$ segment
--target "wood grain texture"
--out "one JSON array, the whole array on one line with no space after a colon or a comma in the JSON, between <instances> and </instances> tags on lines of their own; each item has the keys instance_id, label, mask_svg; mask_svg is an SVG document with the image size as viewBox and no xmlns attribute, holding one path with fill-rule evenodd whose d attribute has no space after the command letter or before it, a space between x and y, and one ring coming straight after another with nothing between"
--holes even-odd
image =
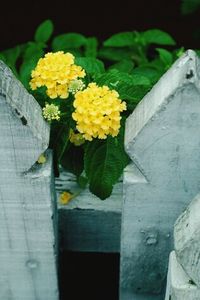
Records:
<instances>
[{"instance_id":1,"label":"wood grain texture","mask_svg":"<svg viewBox=\"0 0 200 300\"><path fill-rule=\"evenodd\" d=\"M51 152L47 152L47 162L43 165L36 164L36 161L41 153L45 151L48 146L49 134L49 127L42 117L41 110L35 100L26 91L14 77L9 69L0 61L0 167L0 271L0 299L5 300L58 300L57 276L56 267L56 255L55 232L56 226L53 225L53 215L55 212L55 199L54 182L52 170L52 156Z\"/></svg>"},{"instance_id":2,"label":"wood grain texture","mask_svg":"<svg viewBox=\"0 0 200 300\"><path fill-rule=\"evenodd\" d=\"M58 201L59 221L59 227L60 247L66 250L76 251L97 252L110 252L112 253L119 252L120 246L121 217L122 195L122 182L119 182L114 188L112 196L104 201L101 200L89 192L88 188L81 192L81 194L75 198L67 205L61 205ZM76 182L76 178L71 174L62 170L59 178L56 178L56 188L58 200L61 192L68 190L75 193L79 188Z\"/></svg>"},{"instance_id":3,"label":"wood grain texture","mask_svg":"<svg viewBox=\"0 0 200 300\"><path fill-rule=\"evenodd\" d=\"M187 208L179 217L176 221L174 228L174 247L176 254L177 260L186 272L192 281L200 288L200 228L200 194L195 196L195 197Z\"/></svg>"},{"instance_id":4,"label":"wood grain texture","mask_svg":"<svg viewBox=\"0 0 200 300\"><path fill-rule=\"evenodd\" d=\"M167 285L166 289L165 300L199 300L200 298L200 291L199 287L195 285L187 274L177 260L177 257L175 251L171 251L169 259L169 264L167 280Z\"/></svg>"},{"instance_id":5,"label":"wood grain texture","mask_svg":"<svg viewBox=\"0 0 200 300\"><path fill-rule=\"evenodd\" d=\"M125 148L133 162L126 169L124 173L123 195L124 201L122 219L121 250L121 300L126 299L125 294L129 293L136 300L146 293L160 294L165 284L169 253L173 248L173 226L178 216L187 206L200 189L199 181L200 159L200 153L199 149L200 141L199 129L200 125L200 87L199 72L200 66L199 59L193 51L188 51L175 63L138 105L132 114L127 120L125 138ZM162 294L159 299L163 299Z\"/></svg>"}]
</instances>

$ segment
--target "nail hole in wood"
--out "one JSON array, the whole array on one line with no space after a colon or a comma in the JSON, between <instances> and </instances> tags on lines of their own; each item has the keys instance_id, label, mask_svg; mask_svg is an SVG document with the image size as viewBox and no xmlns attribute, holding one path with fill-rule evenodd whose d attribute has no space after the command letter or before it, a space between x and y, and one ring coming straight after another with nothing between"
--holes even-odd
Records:
<instances>
[{"instance_id":1,"label":"nail hole in wood","mask_svg":"<svg viewBox=\"0 0 200 300\"><path fill-rule=\"evenodd\" d=\"M27 121L25 117L23 116L20 118L23 125L27 125Z\"/></svg>"},{"instance_id":2,"label":"nail hole in wood","mask_svg":"<svg viewBox=\"0 0 200 300\"><path fill-rule=\"evenodd\" d=\"M190 70L189 73L186 74L186 79L189 79L193 77L194 75L193 70Z\"/></svg>"}]
</instances>

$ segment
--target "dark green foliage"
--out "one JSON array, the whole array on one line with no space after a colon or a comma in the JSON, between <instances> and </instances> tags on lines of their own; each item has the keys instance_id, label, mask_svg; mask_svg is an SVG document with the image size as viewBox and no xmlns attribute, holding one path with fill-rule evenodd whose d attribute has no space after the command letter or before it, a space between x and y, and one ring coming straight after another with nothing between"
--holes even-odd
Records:
<instances>
[{"instance_id":1,"label":"dark green foliage","mask_svg":"<svg viewBox=\"0 0 200 300\"><path fill-rule=\"evenodd\" d=\"M87 145L84 158L85 166L85 171L87 176L89 180L89 185L90 191L103 200L110 196L112 192L113 186L118 180L121 175L124 168L128 163L129 159L127 155L124 150L123 141L123 127L120 133L116 138L109 137L105 140L95 140Z\"/></svg>"},{"instance_id":2,"label":"dark green foliage","mask_svg":"<svg viewBox=\"0 0 200 300\"><path fill-rule=\"evenodd\" d=\"M87 57L91 57L96 58L98 49L98 41L96 37L90 37L88 38L87 39L87 40L85 44L85 56Z\"/></svg>"},{"instance_id":3,"label":"dark green foliage","mask_svg":"<svg viewBox=\"0 0 200 300\"><path fill-rule=\"evenodd\" d=\"M80 176L83 171L84 167L84 162L83 158L84 156L84 152L83 147L75 146L71 144L70 144L68 149L63 153L61 161L60 161L62 166L68 171L74 174L78 177ZM83 181L80 177L79 179L79 184L82 185L83 185Z\"/></svg>"},{"instance_id":4,"label":"dark green foliage","mask_svg":"<svg viewBox=\"0 0 200 300\"><path fill-rule=\"evenodd\" d=\"M62 34L55 37L52 42L52 50L54 51L58 51L62 50L64 51L68 49L79 48L82 46L86 45L87 41L87 40L83 35L76 33L68 33L66 34Z\"/></svg>"},{"instance_id":5,"label":"dark green foliage","mask_svg":"<svg viewBox=\"0 0 200 300\"><path fill-rule=\"evenodd\" d=\"M77 57L75 61L76 64L80 66L84 69L85 69L86 73L91 74L101 73L105 71L105 68L103 62L95 58L89 57Z\"/></svg>"},{"instance_id":6,"label":"dark green foliage","mask_svg":"<svg viewBox=\"0 0 200 300\"><path fill-rule=\"evenodd\" d=\"M103 43L104 46L109 47L122 47L131 46L135 44L136 42L136 36L135 32L123 32L115 34L108 39Z\"/></svg>"},{"instance_id":7,"label":"dark green foliage","mask_svg":"<svg viewBox=\"0 0 200 300\"><path fill-rule=\"evenodd\" d=\"M41 43L46 43L50 38L53 32L54 27L52 21L50 20L46 20L41 24L40 24L36 30L34 38L36 42Z\"/></svg>"},{"instance_id":8,"label":"dark green foliage","mask_svg":"<svg viewBox=\"0 0 200 300\"><path fill-rule=\"evenodd\" d=\"M140 34L142 35L138 37L141 38L144 44L150 44L167 45L175 45L176 43L174 39L167 33L158 29L151 29L146 31Z\"/></svg>"},{"instance_id":9,"label":"dark green foliage","mask_svg":"<svg viewBox=\"0 0 200 300\"><path fill-rule=\"evenodd\" d=\"M200 6L200 0L182 0L181 7L181 13L184 15L190 14L196 11Z\"/></svg>"},{"instance_id":10,"label":"dark green foliage","mask_svg":"<svg viewBox=\"0 0 200 300\"><path fill-rule=\"evenodd\" d=\"M130 59L122 59L122 60L112 65L109 69L112 70L110 69L115 69L119 71L129 73L133 70L134 66L134 64L132 60Z\"/></svg>"}]
</instances>

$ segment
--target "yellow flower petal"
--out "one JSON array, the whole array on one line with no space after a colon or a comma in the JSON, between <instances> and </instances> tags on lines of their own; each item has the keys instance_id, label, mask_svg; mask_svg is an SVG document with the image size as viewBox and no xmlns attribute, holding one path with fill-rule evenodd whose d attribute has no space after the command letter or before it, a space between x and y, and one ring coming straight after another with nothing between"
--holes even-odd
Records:
<instances>
[{"instance_id":1,"label":"yellow flower petal","mask_svg":"<svg viewBox=\"0 0 200 300\"><path fill-rule=\"evenodd\" d=\"M60 204L61 204L65 205L69 203L69 201L73 198L73 194L72 194L69 192L66 191L60 194L60 199L59 197Z\"/></svg>"}]
</instances>

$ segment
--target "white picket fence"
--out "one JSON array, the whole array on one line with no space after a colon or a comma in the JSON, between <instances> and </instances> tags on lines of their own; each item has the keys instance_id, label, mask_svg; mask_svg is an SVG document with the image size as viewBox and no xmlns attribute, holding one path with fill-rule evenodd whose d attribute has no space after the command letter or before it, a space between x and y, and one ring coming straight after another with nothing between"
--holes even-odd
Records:
<instances>
[{"instance_id":1,"label":"white picket fence","mask_svg":"<svg viewBox=\"0 0 200 300\"><path fill-rule=\"evenodd\" d=\"M125 148L132 161L124 172L123 180L117 184L111 197L105 201L101 201L91 194L87 189L65 207L56 202L55 188L58 195L66 189L76 190L75 177L63 171L55 183L52 168L52 153L47 149L47 161L43 166L36 163L38 156L48 148L49 136L49 127L43 119L40 108L33 97L29 95L7 67L0 61L0 178L0 269L0 300L58 300L57 267L57 245L64 250L98 252L120 252L120 300L187 300L200 300L200 273L199 269L200 247L200 223L198 216L200 209L200 196L196 196L200 191L200 70L199 60L193 51L189 51L180 58L143 99L128 119L126 125ZM166 296L165 291L169 254L174 249L170 256ZM178 218L188 205L188 209Z\"/></svg>"}]
</instances>

